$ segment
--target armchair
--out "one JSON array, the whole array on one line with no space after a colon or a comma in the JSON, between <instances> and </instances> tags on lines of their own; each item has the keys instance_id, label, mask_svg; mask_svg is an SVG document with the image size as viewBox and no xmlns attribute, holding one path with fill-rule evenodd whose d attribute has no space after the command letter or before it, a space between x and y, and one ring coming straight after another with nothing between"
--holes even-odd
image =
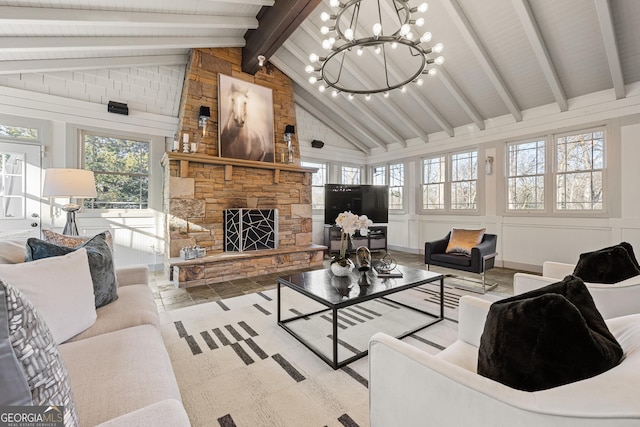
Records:
<instances>
[{"instance_id":1,"label":"armchair","mask_svg":"<svg viewBox=\"0 0 640 427\"><path fill-rule=\"evenodd\" d=\"M409 426L499 426L636 426L640 424L640 395L636 393L640 382L640 314L607 320L607 326L622 346L625 356L619 365L597 376L561 386L534 392L528 392L517 390L477 374L478 348L491 301L464 295L460 301L458 340L435 356L418 349L402 341L381 333L374 334L369 343L369 362L370 426L377 427L394 425Z\"/></svg>"},{"instance_id":2,"label":"armchair","mask_svg":"<svg viewBox=\"0 0 640 427\"><path fill-rule=\"evenodd\" d=\"M608 319L633 314L640 313L640 275L613 284L585 283L597 307L604 319ZM514 278L514 294L518 295L562 280L564 277L573 273L575 265L571 264L547 261L543 263L542 276L525 273L515 273Z\"/></svg>"},{"instance_id":3,"label":"armchair","mask_svg":"<svg viewBox=\"0 0 640 427\"><path fill-rule=\"evenodd\" d=\"M494 288L496 284L486 287L485 272L494 267L495 262L497 243L497 235L485 233L481 242L476 246L471 249L471 255L445 253L452 233L448 233L444 238L437 240L425 243L425 263L428 269L432 265L474 273L481 275L481 280L483 293Z\"/></svg>"}]
</instances>

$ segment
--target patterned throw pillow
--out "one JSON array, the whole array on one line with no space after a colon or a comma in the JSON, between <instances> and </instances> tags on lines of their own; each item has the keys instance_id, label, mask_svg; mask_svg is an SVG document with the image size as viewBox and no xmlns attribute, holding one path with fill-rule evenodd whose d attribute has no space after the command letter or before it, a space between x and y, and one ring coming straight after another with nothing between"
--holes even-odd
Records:
<instances>
[{"instance_id":1,"label":"patterned throw pillow","mask_svg":"<svg viewBox=\"0 0 640 427\"><path fill-rule=\"evenodd\" d=\"M42 229L43 240L47 242L66 247L75 248L92 239L92 237L80 236L70 236L57 233L51 230ZM105 230L104 232L99 234L104 234L105 239L107 244L112 252L114 254L113 239L112 235L109 230Z\"/></svg>"},{"instance_id":2,"label":"patterned throw pillow","mask_svg":"<svg viewBox=\"0 0 640 427\"><path fill-rule=\"evenodd\" d=\"M0 280L0 304L6 304L7 324L0 327L8 327L9 337L15 357L23 372L22 373L30 390L33 405L64 406L64 423L66 427L78 425L77 413L70 386L69 376L52 336L46 324L30 302L19 290Z\"/></svg>"},{"instance_id":3,"label":"patterned throw pillow","mask_svg":"<svg viewBox=\"0 0 640 427\"><path fill-rule=\"evenodd\" d=\"M29 261L58 256L65 255L81 248L86 248L94 291L95 299L95 308L98 308L116 300L118 298L117 291L117 284L112 253L106 242L105 233L100 233L79 246L75 248L66 247L46 242L36 238L30 238L27 240L25 260Z\"/></svg>"},{"instance_id":4,"label":"patterned throw pillow","mask_svg":"<svg viewBox=\"0 0 640 427\"><path fill-rule=\"evenodd\" d=\"M449 242L445 252L448 253L457 253L467 255L471 255L471 249L481 243L486 229L470 230L453 228L450 234Z\"/></svg>"}]
</instances>

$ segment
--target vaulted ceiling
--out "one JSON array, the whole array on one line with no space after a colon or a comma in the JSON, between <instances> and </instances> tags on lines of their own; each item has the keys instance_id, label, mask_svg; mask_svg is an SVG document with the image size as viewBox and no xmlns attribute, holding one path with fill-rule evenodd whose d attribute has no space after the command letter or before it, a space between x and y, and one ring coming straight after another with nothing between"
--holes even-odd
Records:
<instances>
[{"instance_id":1,"label":"vaulted ceiling","mask_svg":"<svg viewBox=\"0 0 640 427\"><path fill-rule=\"evenodd\" d=\"M431 0L422 30L433 33L433 43L443 42L446 60L435 77L426 77L423 86L412 85L406 93L393 92L388 99L375 94L369 102L360 97L350 101L343 94L333 97L328 91L321 93L310 83L304 70L311 52L321 53L320 13L329 10L329 1L291 0L64 0L0 1L0 74L148 65L186 64L189 48L246 46L248 68L255 67L257 53L261 53L295 81L296 103L346 138L358 149L366 153L417 140L426 143L435 136L448 138L464 131L481 131L492 121L522 122L527 120L528 112L541 107L552 108L559 113L571 110L575 100L587 95L604 92L612 99L626 98L629 84L640 81L640 0ZM345 77L365 82L369 79L371 57L345 71ZM401 74L406 64L396 57L391 57L389 69L392 74ZM263 19L270 8L283 10L276 18ZM370 16L362 16L363 25L371 26L375 19ZM383 5L382 13L388 16L391 10Z\"/></svg>"}]
</instances>

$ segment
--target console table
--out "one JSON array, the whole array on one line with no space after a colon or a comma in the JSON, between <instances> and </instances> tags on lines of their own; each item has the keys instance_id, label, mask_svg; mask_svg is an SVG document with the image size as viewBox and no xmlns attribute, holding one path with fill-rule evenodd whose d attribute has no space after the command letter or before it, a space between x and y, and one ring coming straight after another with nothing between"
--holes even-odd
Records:
<instances>
[{"instance_id":1,"label":"console table","mask_svg":"<svg viewBox=\"0 0 640 427\"><path fill-rule=\"evenodd\" d=\"M358 247L363 246L367 247L370 251L379 250L387 251L387 226L370 226L368 236L360 236L357 232L350 241L347 250L349 252L354 252ZM340 227L328 225L324 225L324 246L327 246L329 254L341 251L340 250L341 240L341 231Z\"/></svg>"}]
</instances>

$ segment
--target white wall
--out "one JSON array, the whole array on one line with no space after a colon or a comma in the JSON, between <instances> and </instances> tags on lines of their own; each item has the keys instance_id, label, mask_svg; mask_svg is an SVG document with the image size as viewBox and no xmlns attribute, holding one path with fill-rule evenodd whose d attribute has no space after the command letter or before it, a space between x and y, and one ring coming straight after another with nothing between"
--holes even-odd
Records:
<instances>
[{"instance_id":1,"label":"white wall","mask_svg":"<svg viewBox=\"0 0 640 427\"><path fill-rule=\"evenodd\" d=\"M163 175L160 161L178 126L177 117L185 67L141 67L109 70L4 76L0 77L0 123L39 127L43 134L42 143L46 149L42 167L76 167L80 166L79 135L82 130L108 132L147 140L151 142L150 209L142 211L126 211L82 212L77 215L79 234L92 235L108 229L114 234L117 265L144 264L162 264L162 257L155 254L152 247L163 248L162 179ZM67 218L56 205L43 198L42 227L61 231ZM109 100L128 103L129 116L108 113L106 105Z\"/></svg>"},{"instance_id":2,"label":"white wall","mask_svg":"<svg viewBox=\"0 0 640 427\"><path fill-rule=\"evenodd\" d=\"M485 131L470 130L470 126L456 129L453 139L441 133L432 136L428 144L408 140L407 148L395 147L387 151L377 148L362 160L363 166L395 161L405 161L407 165L406 192L410 200L406 214L389 216L389 247L423 254L425 241L442 237L453 227L486 227L488 232L498 234L498 262L502 266L540 271L544 260L576 262L580 253L626 240L640 251L640 135L640 85L627 85L627 97L616 101L611 90L570 100L570 111L560 113L554 105L523 112L525 120L517 123L508 117L487 120ZM607 154L606 191L607 214L594 216L549 214L545 215L507 214L505 207L505 148L507 142L585 128L604 125L606 132ZM480 165L488 155L494 157L494 174L487 176L481 171L479 178L479 215L458 215L418 214L416 208L421 179L421 158L429 154L454 151L464 148L478 148ZM322 150L300 150L304 161L321 160L335 162L343 158L343 146L334 147L330 139ZM314 237L319 237L315 242L321 244L322 217L314 215ZM312 121L304 114L303 119Z\"/></svg>"}]
</instances>

